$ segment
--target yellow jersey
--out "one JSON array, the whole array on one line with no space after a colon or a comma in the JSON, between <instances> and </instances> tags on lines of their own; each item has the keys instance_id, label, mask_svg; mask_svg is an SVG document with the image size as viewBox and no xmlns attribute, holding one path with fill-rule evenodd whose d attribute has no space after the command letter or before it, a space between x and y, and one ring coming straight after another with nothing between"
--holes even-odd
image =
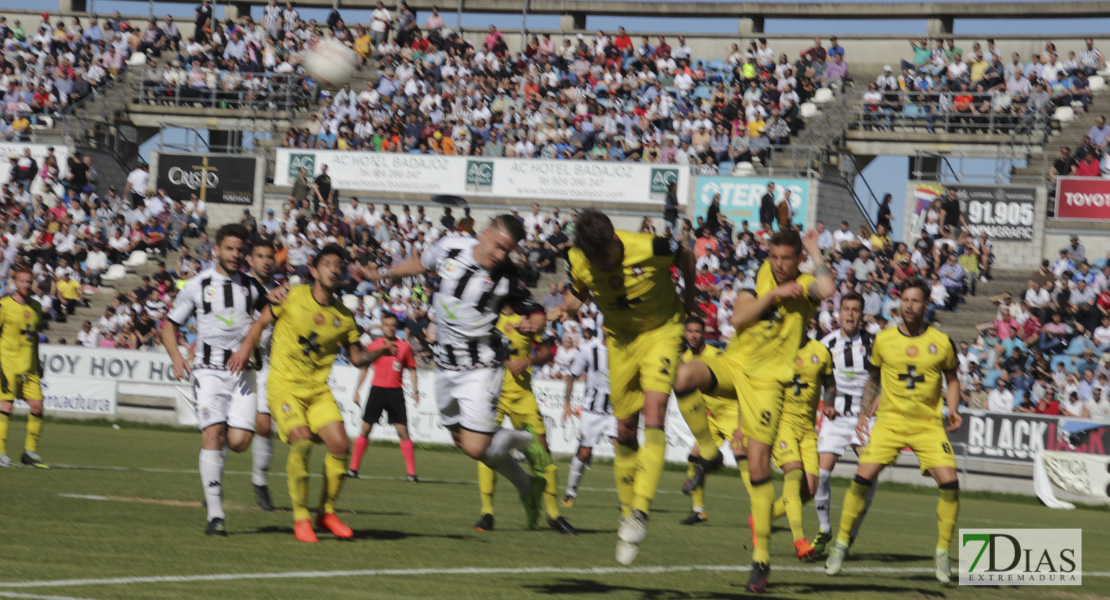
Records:
<instances>
[{"instance_id":1,"label":"yellow jersey","mask_svg":"<svg viewBox=\"0 0 1110 600\"><path fill-rule=\"evenodd\" d=\"M35 299L29 299L26 305L16 301L12 295L0 299L0 368L6 375L37 374L39 366L37 351L39 335L43 322L41 306Z\"/></svg>"},{"instance_id":2,"label":"yellow jersey","mask_svg":"<svg viewBox=\"0 0 1110 600\"><path fill-rule=\"evenodd\" d=\"M510 315L501 314L497 323L497 328L507 339L509 350L508 360L532 359L533 342L537 339L535 335L526 335L519 332L517 327L524 317L518 314ZM515 375L506 367L502 387L502 392L531 392L533 368L530 366L519 375ZM539 343L548 343L541 339Z\"/></svg>"},{"instance_id":3,"label":"yellow jersey","mask_svg":"<svg viewBox=\"0 0 1110 600\"><path fill-rule=\"evenodd\" d=\"M738 409L738 402L733 399L726 399L706 394L702 394L705 400L710 413L716 416L722 415L730 409L733 415ZM721 350L715 347L709 345L705 345L701 353L695 356L690 348L686 349L682 356L682 362L689 362L700 357L705 357L712 358L721 354Z\"/></svg>"},{"instance_id":4,"label":"yellow jersey","mask_svg":"<svg viewBox=\"0 0 1110 600\"><path fill-rule=\"evenodd\" d=\"M617 235L623 246L624 254L622 264L619 268L607 271L599 269L590 262L579 248L569 250L570 278L575 291L582 296L591 293L601 312L605 315L604 328L607 334L621 341L629 341L646 332L655 330L668 323L681 323L684 313L683 304L676 291L671 274L679 248L679 242L647 234L616 231Z\"/></svg>"},{"instance_id":5,"label":"yellow jersey","mask_svg":"<svg viewBox=\"0 0 1110 600\"><path fill-rule=\"evenodd\" d=\"M81 285L78 281L71 279L67 281L65 280L58 281L56 285L59 296L63 299L68 300L77 300L80 296Z\"/></svg>"},{"instance_id":6,"label":"yellow jersey","mask_svg":"<svg viewBox=\"0 0 1110 600\"><path fill-rule=\"evenodd\" d=\"M922 334L911 337L895 327L885 329L876 335L872 348L871 363L880 370L882 392L877 416L901 420L935 420L942 416L941 388L944 371L957 369L956 349L949 336L932 327L927 327Z\"/></svg>"},{"instance_id":7,"label":"yellow jersey","mask_svg":"<svg viewBox=\"0 0 1110 600\"><path fill-rule=\"evenodd\" d=\"M819 302L810 298L809 292L816 279L808 273L801 273L795 280L804 290L799 297L775 303L754 323L737 333L726 348L726 356L743 367L753 380L778 381L787 386L791 381L795 370L795 358L809 322L816 312ZM761 299L778 287L769 263L765 261L758 272L754 294Z\"/></svg>"},{"instance_id":8,"label":"yellow jersey","mask_svg":"<svg viewBox=\"0 0 1110 600\"><path fill-rule=\"evenodd\" d=\"M810 339L797 353L795 361L795 374L791 383L787 386L781 419L797 423L806 423L815 426L817 407L821 397L823 377L832 376L832 364L830 351L819 340Z\"/></svg>"},{"instance_id":9,"label":"yellow jersey","mask_svg":"<svg viewBox=\"0 0 1110 600\"><path fill-rule=\"evenodd\" d=\"M270 306L277 321L274 327L270 365L270 378L288 382L296 396L310 396L326 390L328 377L338 349L358 341L358 332L352 313L335 297L329 306L316 302L310 285L302 285L291 288L284 303Z\"/></svg>"}]
</instances>

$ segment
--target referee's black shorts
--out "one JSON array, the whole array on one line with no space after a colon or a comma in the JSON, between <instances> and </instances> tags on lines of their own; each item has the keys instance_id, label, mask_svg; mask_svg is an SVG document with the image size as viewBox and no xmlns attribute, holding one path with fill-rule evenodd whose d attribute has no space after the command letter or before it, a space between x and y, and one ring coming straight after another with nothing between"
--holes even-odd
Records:
<instances>
[{"instance_id":1,"label":"referee's black shorts","mask_svg":"<svg viewBox=\"0 0 1110 600\"><path fill-rule=\"evenodd\" d=\"M372 387L369 393L366 409L363 415L363 420L372 425L377 423L384 412L387 416L390 425L407 425L407 414L403 388L394 388Z\"/></svg>"}]
</instances>

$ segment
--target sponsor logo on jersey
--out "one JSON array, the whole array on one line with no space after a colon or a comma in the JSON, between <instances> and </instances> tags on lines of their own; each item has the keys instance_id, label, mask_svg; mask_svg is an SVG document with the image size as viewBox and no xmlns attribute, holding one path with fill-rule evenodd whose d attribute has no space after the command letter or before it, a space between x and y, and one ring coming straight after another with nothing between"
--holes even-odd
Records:
<instances>
[{"instance_id":1,"label":"sponsor logo on jersey","mask_svg":"<svg viewBox=\"0 0 1110 600\"><path fill-rule=\"evenodd\" d=\"M217 292L214 286L207 286L203 291L204 298L209 301L215 298Z\"/></svg>"},{"instance_id":2,"label":"sponsor logo on jersey","mask_svg":"<svg viewBox=\"0 0 1110 600\"><path fill-rule=\"evenodd\" d=\"M818 356L814 354L815 355L811 355L811 362L814 364L818 364L819 362L819 358Z\"/></svg>"},{"instance_id":3,"label":"sponsor logo on jersey","mask_svg":"<svg viewBox=\"0 0 1110 600\"><path fill-rule=\"evenodd\" d=\"M933 355L937 355L938 350L937 346L934 344L930 344L928 348L928 350L929 354Z\"/></svg>"},{"instance_id":4,"label":"sponsor logo on jersey","mask_svg":"<svg viewBox=\"0 0 1110 600\"><path fill-rule=\"evenodd\" d=\"M333 321L333 326L338 329L341 325L341 321L339 317L335 317Z\"/></svg>"},{"instance_id":5,"label":"sponsor logo on jersey","mask_svg":"<svg viewBox=\"0 0 1110 600\"><path fill-rule=\"evenodd\" d=\"M458 267L458 263L454 260L447 260L443 266L443 273L446 275L450 275L454 273Z\"/></svg>"},{"instance_id":6,"label":"sponsor logo on jersey","mask_svg":"<svg viewBox=\"0 0 1110 600\"><path fill-rule=\"evenodd\" d=\"M317 313L314 317L314 323L317 325L323 325L325 321L325 316L321 313Z\"/></svg>"},{"instance_id":7,"label":"sponsor logo on jersey","mask_svg":"<svg viewBox=\"0 0 1110 600\"><path fill-rule=\"evenodd\" d=\"M797 356L796 361L796 366L800 368L801 367L803 366L803 362L801 358Z\"/></svg>"},{"instance_id":8,"label":"sponsor logo on jersey","mask_svg":"<svg viewBox=\"0 0 1110 600\"><path fill-rule=\"evenodd\" d=\"M906 355L910 357L916 357L919 353L918 347L910 345L906 349Z\"/></svg>"}]
</instances>

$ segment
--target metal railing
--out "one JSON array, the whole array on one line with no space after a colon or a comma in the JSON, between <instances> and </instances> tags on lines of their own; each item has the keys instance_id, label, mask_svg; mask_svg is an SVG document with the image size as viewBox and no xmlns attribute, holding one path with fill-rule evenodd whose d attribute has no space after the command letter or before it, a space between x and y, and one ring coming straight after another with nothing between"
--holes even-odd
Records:
<instances>
[{"instance_id":1,"label":"metal railing","mask_svg":"<svg viewBox=\"0 0 1110 600\"><path fill-rule=\"evenodd\" d=\"M1031 139L1043 134L1048 122L1047 106L1035 107L1029 104L1027 99L1016 99L1003 92L980 93L880 91L881 100L864 97L870 92L856 92L863 101L854 115L853 129L869 131L922 131L927 132L989 134L1008 135L1007 140L1014 144L1029 144Z\"/></svg>"},{"instance_id":2,"label":"metal railing","mask_svg":"<svg viewBox=\"0 0 1110 600\"><path fill-rule=\"evenodd\" d=\"M207 72L203 85L195 86L188 83L190 71L183 69L144 68L133 72L134 102L138 103L171 107L199 107L209 109L236 109L249 111L253 114L261 111L294 113L312 106L312 92L303 86L303 77L296 74L257 73L225 71ZM167 71L178 71L173 78L166 78Z\"/></svg>"}]
</instances>

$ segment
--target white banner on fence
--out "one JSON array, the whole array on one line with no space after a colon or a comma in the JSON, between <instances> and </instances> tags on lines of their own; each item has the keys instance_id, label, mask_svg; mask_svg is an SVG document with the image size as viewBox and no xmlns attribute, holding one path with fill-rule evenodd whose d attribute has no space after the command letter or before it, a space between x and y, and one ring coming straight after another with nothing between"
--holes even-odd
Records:
<instances>
[{"instance_id":1,"label":"white banner on fence","mask_svg":"<svg viewBox=\"0 0 1110 600\"><path fill-rule=\"evenodd\" d=\"M685 203L689 169L679 165L586 161L521 159L366 152L281 148L276 151L274 185L292 186L302 167L314 178L326 164L335 190L411 193L433 195L446 194L476 197L486 196L532 200L592 201L634 203L654 202L663 203L669 183L677 183L679 202Z\"/></svg>"},{"instance_id":2,"label":"white banner on fence","mask_svg":"<svg viewBox=\"0 0 1110 600\"><path fill-rule=\"evenodd\" d=\"M1110 457L1101 455L1081 454L1068 452L1040 451L1036 456L1034 467L1034 490L1041 501L1050 508L1073 509L1075 504L1056 498L1056 491L1106 502L1110 493Z\"/></svg>"},{"instance_id":3,"label":"white banner on fence","mask_svg":"<svg viewBox=\"0 0 1110 600\"><path fill-rule=\"evenodd\" d=\"M98 416L115 419L117 412L116 382L109 379L80 379L68 377L46 377L42 381L44 408L46 414L57 416ZM20 411L29 409L28 403L18 399L13 405Z\"/></svg>"}]
</instances>

